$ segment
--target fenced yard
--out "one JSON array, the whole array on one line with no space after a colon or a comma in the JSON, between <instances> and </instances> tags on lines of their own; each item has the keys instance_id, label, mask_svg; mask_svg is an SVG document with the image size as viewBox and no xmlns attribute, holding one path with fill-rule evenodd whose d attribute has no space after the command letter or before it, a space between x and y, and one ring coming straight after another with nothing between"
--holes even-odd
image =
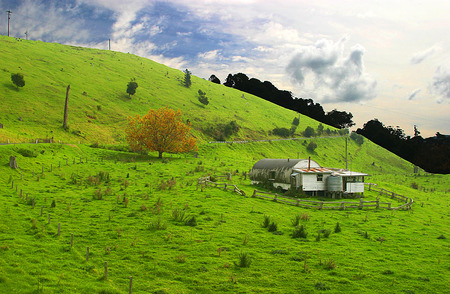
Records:
<instances>
[{"instance_id":1,"label":"fenced yard","mask_svg":"<svg viewBox=\"0 0 450 294\"><path fill-rule=\"evenodd\" d=\"M364 198L360 198L359 202L353 201L321 201L302 199L290 197L275 193L266 192L255 190L254 191L251 197L257 197L271 200L276 202L280 202L292 205L299 206L321 210L324 209L337 209L335 210L355 209L374 208L379 209L379 208L391 210L410 209L413 203L413 199L383 189L379 189L380 195L387 195L394 199L400 200L406 202L406 203L397 207L393 207L391 202L380 202L379 197L375 200L369 201L365 201ZM376 191L372 186L371 191Z\"/></svg>"}]
</instances>

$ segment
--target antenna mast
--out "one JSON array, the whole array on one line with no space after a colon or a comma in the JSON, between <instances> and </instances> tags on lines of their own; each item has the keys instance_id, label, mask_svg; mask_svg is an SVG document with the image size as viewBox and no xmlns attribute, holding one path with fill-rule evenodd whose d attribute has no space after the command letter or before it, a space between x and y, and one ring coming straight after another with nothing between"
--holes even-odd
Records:
<instances>
[{"instance_id":1,"label":"antenna mast","mask_svg":"<svg viewBox=\"0 0 450 294\"><path fill-rule=\"evenodd\" d=\"M9 10L5 12L9 13L8 14L8 28L7 35L9 38L10 34L10 16L12 12L12 11Z\"/></svg>"}]
</instances>

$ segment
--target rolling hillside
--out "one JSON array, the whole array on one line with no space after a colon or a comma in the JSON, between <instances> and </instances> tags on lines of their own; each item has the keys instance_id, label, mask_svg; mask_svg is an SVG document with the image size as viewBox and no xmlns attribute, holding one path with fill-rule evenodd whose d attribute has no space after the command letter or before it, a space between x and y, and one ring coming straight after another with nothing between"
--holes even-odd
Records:
<instances>
[{"instance_id":1,"label":"rolling hillside","mask_svg":"<svg viewBox=\"0 0 450 294\"><path fill-rule=\"evenodd\" d=\"M2 100L2 110L0 114L0 123L4 123L4 129L0 131L0 142L8 140L14 142L29 141L34 138L48 138L53 136L56 141L77 142L124 143L123 129L129 116L145 114L149 108L159 108L166 106L181 110L185 118L190 120L193 126L194 134L202 140L212 140L200 132L221 123L236 121L242 129L234 139L267 139L269 131L276 127L290 128L293 118L298 115L294 112L281 108L252 95L241 92L197 77L193 72L191 88L182 87L183 72L131 54L16 39L0 36L0 59L2 63L0 67L0 96ZM70 93L68 123L70 129L68 133L62 129L62 125L66 87L70 84L71 88ZM18 89L11 83L11 73L23 73L26 85ZM139 86L136 94L129 99L126 91L126 87L131 78L135 78ZM318 122L302 115L298 132L303 131L308 125L317 128ZM211 102L204 107L198 100L198 89L204 91Z\"/></svg>"},{"instance_id":2,"label":"rolling hillside","mask_svg":"<svg viewBox=\"0 0 450 294\"><path fill-rule=\"evenodd\" d=\"M211 138L203 131L234 120L242 127L233 140L277 138L268 134L275 127L289 127L297 114L256 97L193 76L191 89L181 86L182 72L134 55L0 37L0 122L5 126L0 131L0 142L28 142L34 138L53 138L69 144L10 144L0 146L0 293L130 293L170 293L446 293L450 266L449 247L448 197L450 180L449 175L414 174L411 164L366 139L361 145L348 139L348 169L368 173L367 182L414 199L413 210L364 209L326 210L311 209L250 197L255 188L246 175L256 161L263 158L312 158L323 166L345 168L345 136L236 144L208 144ZM199 140L198 154L167 154L161 161L153 151L147 155L131 153L124 148L125 139L123 129L129 116L146 113L150 109L165 106L180 109L193 125L193 133ZM199 177L230 174L227 184L237 184L248 196L217 188L197 186ZM62 122L65 93L68 83L71 87L69 106L69 131L62 130ZM388 195L366 190L363 198L401 205ZM11 82L10 75L17 72L24 73L26 85L18 90ZM301 115L297 137L308 125L317 130L318 122ZM125 87L132 77L140 84L136 94L128 99ZM199 88L207 93L211 103L204 108L197 100ZM301 224L308 234L305 238L294 238L294 232ZM11 155L16 157L19 169L13 169L7 165ZM267 216L276 229L272 232L262 226ZM305 148L311 139L318 145L313 152ZM359 199L346 199L357 204Z\"/></svg>"}]
</instances>

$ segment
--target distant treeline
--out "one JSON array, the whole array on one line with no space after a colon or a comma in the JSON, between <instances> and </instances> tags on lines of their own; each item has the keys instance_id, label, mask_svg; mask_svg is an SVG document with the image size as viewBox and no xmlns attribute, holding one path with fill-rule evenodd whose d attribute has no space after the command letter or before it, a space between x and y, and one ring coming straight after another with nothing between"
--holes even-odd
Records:
<instances>
[{"instance_id":1,"label":"distant treeline","mask_svg":"<svg viewBox=\"0 0 450 294\"><path fill-rule=\"evenodd\" d=\"M381 122L375 119L366 123L362 129L358 127L357 133L361 135L410 162L420 167L426 171L431 173L450 174L450 136L443 135L438 132L435 137L423 138L415 126L414 137L406 136L402 129L389 126L387 127Z\"/></svg>"},{"instance_id":2,"label":"distant treeline","mask_svg":"<svg viewBox=\"0 0 450 294\"><path fill-rule=\"evenodd\" d=\"M375 119L366 123L363 128L358 128L357 133L361 135L430 173L439 173L446 174L450 173L450 136L442 135L438 132L435 137L425 138L420 136L420 132L416 129L413 137L406 136L402 129L384 126L382 122ZM238 73L233 75L229 74L223 84L228 87L231 87L257 96L288 109L301 113L321 122L339 128L348 128L356 124L352 121L353 115L349 112L335 110L325 113L322 107L319 103L314 103L313 99L306 99L294 97L290 91L282 90L277 89L271 82L267 81L262 82L254 78L249 78L245 73ZM213 74L209 79L212 82L220 84L220 80Z\"/></svg>"},{"instance_id":3,"label":"distant treeline","mask_svg":"<svg viewBox=\"0 0 450 294\"><path fill-rule=\"evenodd\" d=\"M314 103L313 99L306 99L294 97L290 91L282 90L277 89L271 82L267 81L262 82L255 78L249 79L247 75L243 73L238 73L234 75L229 74L226 80L223 84L228 87L230 87L255 95L283 107L308 116L323 123L339 128L347 128L356 124L352 121L353 115L344 111L333 110L329 112L325 113L322 107L319 103ZM215 83L220 83L220 81L214 74L208 79Z\"/></svg>"}]
</instances>

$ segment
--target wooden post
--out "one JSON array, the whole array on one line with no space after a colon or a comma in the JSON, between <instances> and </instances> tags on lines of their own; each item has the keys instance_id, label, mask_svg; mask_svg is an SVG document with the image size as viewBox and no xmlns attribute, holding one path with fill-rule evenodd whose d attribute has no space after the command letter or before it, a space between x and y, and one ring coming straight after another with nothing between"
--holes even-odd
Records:
<instances>
[{"instance_id":1,"label":"wooden post","mask_svg":"<svg viewBox=\"0 0 450 294\"><path fill-rule=\"evenodd\" d=\"M73 247L73 232L71 235L71 247Z\"/></svg>"},{"instance_id":2,"label":"wooden post","mask_svg":"<svg viewBox=\"0 0 450 294\"><path fill-rule=\"evenodd\" d=\"M86 261L89 261L89 245L87 248L86 259Z\"/></svg>"},{"instance_id":3,"label":"wooden post","mask_svg":"<svg viewBox=\"0 0 450 294\"><path fill-rule=\"evenodd\" d=\"M278 195L276 193L273 200L274 201L276 202L277 200Z\"/></svg>"},{"instance_id":4,"label":"wooden post","mask_svg":"<svg viewBox=\"0 0 450 294\"><path fill-rule=\"evenodd\" d=\"M254 191L251 197L254 198L256 195L257 190L254 190Z\"/></svg>"},{"instance_id":5,"label":"wooden post","mask_svg":"<svg viewBox=\"0 0 450 294\"><path fill-rule=\"evenodd\" d=\"M224 190L227 190L227 183L225 183L224 186Z\"/></svg>"},{"instance_id":6,"label":"wooden post","mask_svg":"<svg viewBox=\"0 0 450 294\"><path fill-rule=\"evenodd\" d=\"M60 231L61 225L62 224L58 223L58 236L60 236Z\"/></svg>"},{"instance_id":7,"label":"wooden post","mask_svg":"<svg viewBox=\"0 0 450 294\"><path fill-rule=\"evenodd\" d=\"M132 276L130 276L129 290L129 294L133 293L132 292Z\"/></svg>"},{"instance_id":8,"label":"wooden post","mask_svg":"<svg viewBox=\"0 0 450 294\"><path fill-rule=\"evenodd\" d=\"M68 128L67 122L68 110L68 103L69 97L70 85L67 86L66 95L64 111L63 128L66 129Z\"/></svg>"},{"instance_id":9,"label":"wooden post","mask_svg":"<svg viewBox=\"0 0 450 294\"><path fill-rule=\"evenodd\" d=\"M344 202L342 202L340 208L340 210L344 210L345 209L344 204L345 206Z\"/></svg>"},{"instance_id":10,"label":"wooden post","mask_svg":"<svg viewBox=\"0 0 450 294\"><path fill-rule=\"evenodd\" d=\"M383 193L383 188L380 188L380 195L384 194Z\"/></svg>"},{"instance_id":11,"label":"wooden post","mask_svg":"<svg viewBox=\"0 0 450 294\"><path fill-rule=\"evenodd\" d=\"M363 207L363 198L360 198L359 210L360 209L364 208Z\"/></svg>"},{"instance_id":12,"label":"wooden post","mask_svg":"<svg viewBox=\"0 0 450 294\"><path fill-rule=\"evenodd\" d=\"M299 206L300 202L299 198L298 200L297 198L296 206Z\"/></svg>"},{"instance_id":13,"label":"wooden post","mask_svg":"<svg viewBox=\"0 0 450 294\"><path fill-rule=\"evenodd\" d=\"M319 208L319 210L322 210L323 206L323 203L325 202L321 201Z\"/></svg>"},{"instance_id":14,"label":"wooden post","mask_svg":"<svg viewBox=\"0 0 450 294\"><path fill-rule=\"evenodd\" d=\"M106 280L108 275L107 262L108 261L105 261L105 265L104 268L105 266L104 279Z\"/></svg>"},{"instance_id":15,"label":"wooden post","mask_svg":"<svg viewBox=\"0 0 450 294\"><path fill-rule=\"evenodd\" d=\"M391 210L391 203L388 203L388 210Z\"/></svg>"},{"instance_id":16,"label":"wooden post","mask_svg":"<svg viewBox=\"0 0 450 294\"><path fill-rule=\"evenodd\" d=\"M11 189L15 188L14 187L14 181L12 181L11 184Z\"/></svg>"},{"instance_id":17,"label":"wooden post","mask_svg":"<svg viewBox=\"0 0 450 294\"><path fill-rule=\"evenodd\" d=\"M377 197L376 204L376 208L379 209L379 197Z\"/></svg>"},{"instance_id":18,"label":"wooden post","mask_svg":"<svg viewBox=\"0 0 450 294\"><path fill-rule=\"evenodd\" d=\"M368 186L369 186L369 189L367 190L371 191L371 188L372 184L370 182Z\"/></svg>"}]
</instances>

